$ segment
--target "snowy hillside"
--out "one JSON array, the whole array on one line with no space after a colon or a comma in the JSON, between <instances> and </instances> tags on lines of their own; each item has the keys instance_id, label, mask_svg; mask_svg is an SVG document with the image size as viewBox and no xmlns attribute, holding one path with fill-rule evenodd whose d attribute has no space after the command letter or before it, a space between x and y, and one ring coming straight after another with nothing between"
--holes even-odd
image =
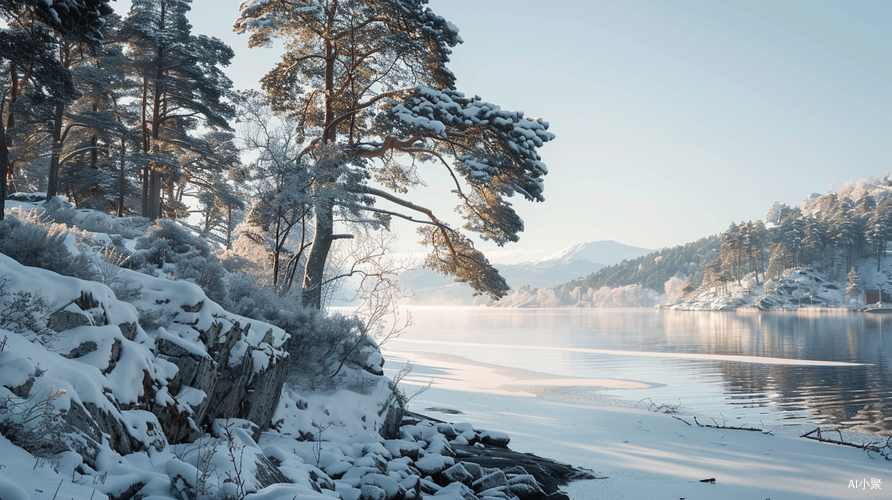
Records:
<instances>
[{"instance_id":1,"label":"snowy hillside","mask_svg":"<svg viewBox=\"0 0 892 500\"><path fill-rule=\"evenodd\" d=\"M811 308L843 308L859 310L872 305L865 303L863 291L873 289L886 291L892 289L892 261L884 261L879 272L874 261L866 259L853 266L860 280L858 293L846 293L847 282L830 274L810 268L796 269L779 279L771 280L766 283L757 282L754 275L747 275L739 284L733 283L729 285L728 290L720 290L713 287L703 287L687 297L679 297L665 304L666 308L680 310L732 310L742 308L755 308L763 310L777 310Z\"/></svg>"},{"instance_id":2,"label":"snowy hillside","mask_svg":"<svg viewBox=\"0 0 892 500\"><path fill-rule=\"evenodd\" d=\"M505 448L507 435L476 430L470 425L437 423L416 419L402 423L404 393L382 374L383 359L377 346L350 318L312 314L265 295L236 274L226 271L206 245L174 222L151 223L145 219L119 219L54 201L46 212L39 203L18 200L0 227L0 500L47 499L302 499L323 498L396 500L428 498L467 500L478 498L562 498L553 489L546 492L534 476L516 470L489 469L457 458L452 448L477 444ZM232 312L220 304L270 318L270 322Z\"/></svg>"}]
</instances>

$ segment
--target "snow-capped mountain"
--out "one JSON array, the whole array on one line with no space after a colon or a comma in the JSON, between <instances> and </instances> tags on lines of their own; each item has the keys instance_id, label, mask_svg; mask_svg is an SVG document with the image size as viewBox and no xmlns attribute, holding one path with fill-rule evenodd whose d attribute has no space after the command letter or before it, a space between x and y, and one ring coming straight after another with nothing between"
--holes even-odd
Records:
<instances>
[{"instance_id":1,"label":"snow-capped mountain","mask_svg":"<svg viewBox=\"0 0 892 500\"><path fill-rule=\"evenodd\" d=\"M526 286L533 288L547 288L589 275L604 267L647 254L653 251L608 240L583 243L568 247L547 258L535 261L516 264L494 264L513 290ZM469 305L487 302L482 298L474 298L468 285L454 283L452 279L420 267L400 274L400 281L415 293L415 304L432 305Z\"/></svg>"},{"instance_id":2,"label":"snow-capped mountain","mask_svg":"<svg viewBox=\"0 0 892 500\"><path fill-rule=\"evenodd\" d=\"M536 261L535 264L544 264L557 261L578 261L582 260L607 266L615 264L645 255L655 250L630 246L611 240L604 240L577 244L566 248L546 258Z\"/></svg>"}]
</instances>

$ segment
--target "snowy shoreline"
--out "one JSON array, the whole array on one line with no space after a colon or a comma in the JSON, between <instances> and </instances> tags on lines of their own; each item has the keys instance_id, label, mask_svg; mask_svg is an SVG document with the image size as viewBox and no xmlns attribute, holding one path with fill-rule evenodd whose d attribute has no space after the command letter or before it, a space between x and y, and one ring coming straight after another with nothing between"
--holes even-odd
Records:
<instances>
[{"instance_id":1,"label":"snowy shoreline","mask_svg":"<svg viewBox=\"0 0 892 500\"><path fill-rule=\"evenodd\" d=\"M764 498L804 499L823 498L851 498L856 488L860 498L883 498L882 487L892 482L892 462L859 449L802 439L792 429L768 428L755 432L735 429L699 427L692 416L616 406L606 396L602 404L549 400L534 394L552 387L522 385L532 381L520 370L505 368L500 370L472 361L462 368L456 360L406 353L386 352L387 360L410 359L418 372L410 383L423 384L435 373L433 388L412 400L410 408L423 412L450 410L444 419L470 421L475 427L497 429L511 436L512 448L588 469L601 479L570 482L564 489L573 500L604 498L716 498L739 499ZM713 425L713 420L699 418L698 423ZM515 384L504 384L506 378L513 377ZM568 379L566 387L571 387L575 381ZM700 481L715 478L715 483Z\"/></svg>"}]
</instances>

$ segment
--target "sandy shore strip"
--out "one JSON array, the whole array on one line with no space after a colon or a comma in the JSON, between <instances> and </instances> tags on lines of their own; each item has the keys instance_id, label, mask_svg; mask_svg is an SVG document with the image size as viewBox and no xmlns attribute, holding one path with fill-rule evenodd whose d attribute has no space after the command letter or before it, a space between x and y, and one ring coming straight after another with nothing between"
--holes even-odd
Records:
<instances>
[{"instance_id":1,"label":"sandy shore strip","mask_svg":"<svg viewBox=\"0 0 892 500\"><path fill-rule=\"evenodd\" d=\"M765 429L766 433L698 427L691 417L656 413L623 407L573 403L528 396L547 386L536 382L575 385L577 379L503 367L443 354L387 351L391 370L407 359L417 366L409 383L423 385L433 378L432 388L413 399L409 408L422 413L430 409L449 409L462 414L443 414L441 418L455 422L471 422L475 427L506 432L512 437L511 447L518 451L532 453L589 469L603 479L575 482L564 488L573 500L606 499L714 499L743 500L888 498L892 487L892 462L859 449L811 441L776 429ZM584 379L592 387L614 383L647 383L604 379ZM517 393L510 388L524 388ZM715 483L701 481L715 478Z\"/></svg>"}]
</instances>

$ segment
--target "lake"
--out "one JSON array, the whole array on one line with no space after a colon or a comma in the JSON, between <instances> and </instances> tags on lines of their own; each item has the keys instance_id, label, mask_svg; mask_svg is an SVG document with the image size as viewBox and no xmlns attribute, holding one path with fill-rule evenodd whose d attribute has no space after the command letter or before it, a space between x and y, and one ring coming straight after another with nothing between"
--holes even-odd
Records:
<instances>
[{"instance_id":1,"label":"lake","mask_svg":"<svg viewBox=\"0 0 892 500\"><path fill-rule=\"evenodd\" d=\"M679 405L692 414L713 417L720 423L769 427L838 424L858 431L892 436L892 338L884 344L884 337L892 334L892 316L811 309L787 312L700 312L641 309L505 309L483 308L410 308L414 323L405 334L384 344L385 351L406 359L430 359L455 368L414 373L407 381L420 385L431 379L434 389L476 390L466 384L482 384L479 391L537 395L540 399L625 406ZM456 375L457 366L492 365L516 370L515 377L528 380L527 384L501 385L498 377L474 381L474 374Z\"/></svg>"}]
</instances>

